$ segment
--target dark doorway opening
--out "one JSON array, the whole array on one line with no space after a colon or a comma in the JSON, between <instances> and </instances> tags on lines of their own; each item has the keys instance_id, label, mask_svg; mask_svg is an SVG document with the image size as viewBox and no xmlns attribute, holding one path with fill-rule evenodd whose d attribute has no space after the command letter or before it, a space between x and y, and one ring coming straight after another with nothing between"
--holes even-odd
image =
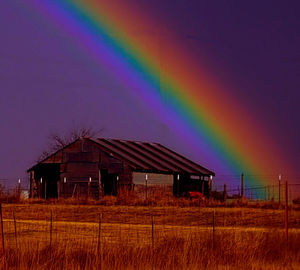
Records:
<instances>
[{"instance_id":1,"label":"dark doorway opening","mask_svg":"<svg viewBox=\"0 0 300 270\"><path fill-rule=\"evenodd\" d=\"M108 173L108 170L104 169L102 170L101 171L101 183L103 188L104 194L105 195L112 195L116 196L117 194L117 174L114 174Z\"/></svg>"},{"instance_id":2,"label":"dark doorway opening","mask_svg":"<svg viewBox=\"0 0 300 270\"><path fill-rule=\"evenodd\" d=\"M209 197L210 193L209 192L209 184L207 180L204 180L204 176L195 176L198 178L191 178L191 175L187 174L174 174L173 177L173 194L176 196L186 196L188 192L193 191L199 192L203 194L204 196Z\"/></svg>"},{"instance_id":3,"label":"dark doorway opening","mask_svg":"<svg viewBox=\"0 0 300 270\"><path fill-rule=\"evenodd\" d=\"M60 164L55 164L51 163L53 164L40 164L36 170L35 171L35 179L37 184L38 190L38 196L41 198L57 198L58 196L57 184L60 179Z\"/></svg>"}]
</instances>

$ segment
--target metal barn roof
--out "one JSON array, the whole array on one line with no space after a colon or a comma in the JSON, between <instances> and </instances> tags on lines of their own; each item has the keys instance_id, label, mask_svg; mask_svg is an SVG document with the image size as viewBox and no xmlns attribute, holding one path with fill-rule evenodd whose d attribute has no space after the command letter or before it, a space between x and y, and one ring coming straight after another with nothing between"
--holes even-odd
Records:
<instances>
[{"instance_id":1,"label":"metal barn roof","mask_svg":"<svg viewBox=\"0 0 300 270\"><path fill-rule=\"evenodd\" d=\"M135 171L170 173L178 172L179 173L185 173L205 175L215 175L213 172L201 166L194 162L171 150L158 143L154 143L134 141L111 139L98 138L96 139L89 139L98 145L99 148L111 155L125 162Z\"/></svg>"}]
</instances>

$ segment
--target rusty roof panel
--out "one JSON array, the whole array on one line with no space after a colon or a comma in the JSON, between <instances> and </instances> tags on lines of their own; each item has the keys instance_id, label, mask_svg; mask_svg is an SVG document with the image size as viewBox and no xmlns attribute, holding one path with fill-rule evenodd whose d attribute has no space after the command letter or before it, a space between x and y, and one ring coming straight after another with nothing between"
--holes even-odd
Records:
<instances>
[{"instance_id":1,"label":"rusty roof panel","mask_svg":"<svg viewBox=\"0 0 300 270\"><path fill-rule=\"evenodd\" d=\"M105 149L108 154L114 154L112 155L122 159L123 160L128 162L130 164L128 165L133 165L132 167L137 169L145 167L143 168L151 169L144 164L139 160L121 151L111 143L109 143L107 142L112 140L110 140L102 139L101 141L98 139L94 140L93 141L95 142L103 148Z\"/></svg>"},{"instance_id":2,"label":"rusty roof panel","mask_svg":"<svg viewBox=\"0 0 300 270\"><path fill-rule=\"evenodd\" d=\"M150 152L150 155L155 155L162 160L172 165L170 166L177 168L173 171L178 172L179 172L183 171L191 173L194 171L190 169L190 168L179 162L175 159L170 158L169 156L164 154L163 152L158 150L158 149L153 146L157 144L143 143L137 142L139 145Z\"/></svg>"},{"instance_id":3,"label":"rusty roof panel","mask_svg":"<svg viewBox=\"0 0 300 270\"><path fill-rule=\"evenodd\" d=\"M148 143L144 142L110 139L99 138L97 139L89 139L92 141L105 151L128 163L134 170L139 171L159 172L172 173L185 173L207 175L215 175L213 172L184 157L172 150L158 143Z\"/></svg>"},{"instance_id":4,"label":"rusty roof panel","mask_svg":"<svg viewBox=\"0 0 300 270\"><path fill-rule=\"evenodd\" d=\"M161 159L161 156L158 155L153 152L152 149L148 149L144 146L146 146L146 143L141 144L137 142L129 142L129 143L135 150L141 152L139 153L143 153L143 156L147 155L147 159L148 158L152 160L164 167L165 169L175 171L175 172L178 171L178 167L173 165L173 163L166 160Z\"/></svg>"},{"instance_id":5,"label":"rusty roof panel","mask_svg":"<svg viewBox=\"0 0 300 270\"><path fill-rule=\"evenodd\" d=\"M162 152L168 156L172 157L173 159L182 164L183 167L188 166L191 170L202 171L203 174L207 174L207 169L188 159L184 157L170 149L163 146L164 145L154 143L152 144L151 144L154 148L158 149ZM210 174L212 174L214 175L211 171Z\"/></svg>"}]
</instances>

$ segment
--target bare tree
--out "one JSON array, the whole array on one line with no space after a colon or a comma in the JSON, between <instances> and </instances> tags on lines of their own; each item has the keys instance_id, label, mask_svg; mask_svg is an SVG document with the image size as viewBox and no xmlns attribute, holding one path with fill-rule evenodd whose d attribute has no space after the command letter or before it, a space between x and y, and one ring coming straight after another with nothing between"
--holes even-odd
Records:
<instances>
[{"instance_id":1,"label":"bare tree","mask_svg":"<svg viewBox=\"0 0 300 270\"><path fill-rule=\"evenodd\" d=\"M48 137L48 144L47 148L43 151L39 157L38 156L37 162L41 161L47 157L52 154L76 140L80 138L90 138L99 136L104 130L105 129L99 129L97 130L91 127L81 127L79 128L73 128L68 132L64 134L56 133L51 133Z\"/></svg>"}]
</instances>

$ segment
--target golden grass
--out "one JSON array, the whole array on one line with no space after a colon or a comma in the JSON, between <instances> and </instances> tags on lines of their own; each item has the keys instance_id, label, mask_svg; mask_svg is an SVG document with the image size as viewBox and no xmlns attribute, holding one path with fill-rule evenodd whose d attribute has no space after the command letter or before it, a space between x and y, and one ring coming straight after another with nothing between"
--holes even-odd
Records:
<instances>
[{"instance_id":1,"label":"golden grass","mask_svg":"<svg viewBox=\"0 0 300 270\"><path fill-rule=\"evenodd\" d=\"M299 260L299 244L300 238L298 233L294 235L287 246L280 232L265 232L255 231L247 232L237 231L217 232L213 240L212 233L191 233L183 236L172 234L155 240L153 244L142 244L134 245L123 238L116 242L111 243L102 240L99 252L97 243L81 236L76 240L62 240L54 241L51 246L29 240L23 241L19 244L18 249L12 246L7 246L5 259L9 269L101 269L147 269L299 269L300 265Z\"/></svg>"},{"instance_id":2,"label":"golden grass","mask_svg":"<svg viewBox=\"0 0 300 270\"><path fill-rule=\"evenodd\" d=\"M31 220L49 220L51 210L55 221L98 222L99 217L99 213L102 213L103 223L144 224L151 224L151 216L155 216L155 224L176 225L201 226L211 225L212 221L212 216L215 208L215 214L216 226L235 226L256 227L279 228L284 228L284 210L247 208L228 208L220 207L216 208L200 207L185 207L167 206L161 207L111 205L112 206L92 205L79 205L47 204L3 204L3 216L7 219L12 219L14 213L18 220L28 219ZM291 210L289 213L289 226L293 228L300 228L300 211Z\"/></svg>"},{"instance_id":3,"label":"golden grass","mask_svg":"<svg viewBox=\"0 0 300 270\"><path fill-rule=\"evenodd\" d=\"M216 225L214 234L212 227L213 208L187 207L174 207L114 206L44 204L5 204L3 208L5 244L5 255L4 266L8 269L300 269L300 211L294 211L290 213L290 222L289 241L285 242L284 235L283 210L240 208L217 208L215 216ZM99 213L102 214L99 235ZM15 233L14 214L16 218L17 235ZM152 216L154 216L153 239L152 236ZM53 219L51 231L50 218L51 211Z\"/></svg>"}]
</instances>

